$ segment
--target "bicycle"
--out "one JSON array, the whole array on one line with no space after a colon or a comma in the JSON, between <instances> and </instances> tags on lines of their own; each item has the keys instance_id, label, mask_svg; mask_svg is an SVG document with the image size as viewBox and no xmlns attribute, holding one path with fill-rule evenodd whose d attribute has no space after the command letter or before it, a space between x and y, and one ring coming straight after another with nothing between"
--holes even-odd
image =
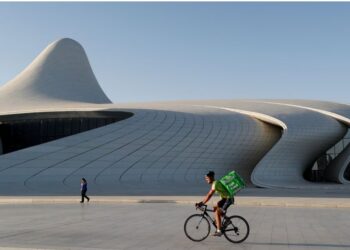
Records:
<instances>
[{"instance_id":1,"label":"bicycle","mask_svg":"<svg viewBox=\"0 0 350 250\"><path fill-rule=\"evenodd\" d=\"M187 218L184 224L184 230L185 234L190 240L198 242L202 241L208 237L210 233L211 228L210 224L214 225L215 229L217 228L215 220L211 218L208 212L214 212L214 210L208 209L206 204L196 208L204 212L200 214L193 214ZM229 217L225 214L222 219L222 225L221 230L227 240L233 243L240 243L246 240L249 235L250 230L248 222L242 216L234 215Z\"/></svg>"}]
</instances>

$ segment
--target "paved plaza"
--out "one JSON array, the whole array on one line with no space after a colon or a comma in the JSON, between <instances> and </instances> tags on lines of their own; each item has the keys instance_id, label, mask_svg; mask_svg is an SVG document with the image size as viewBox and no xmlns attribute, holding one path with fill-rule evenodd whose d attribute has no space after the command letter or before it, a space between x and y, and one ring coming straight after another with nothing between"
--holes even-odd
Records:
<instances>
[{"instance_id":1,"label":"paved plaza","mask_svg":"<svg viewBox=\"0 0 350 250\"><path fill-rule=\"evenodd\" d=\"M84 204L0 204L0 249L160 249L235 249L254 250L313 249L317 250L334 249L350 249L350 208L308 208L253 206L236 206L229 211L243 216L250 222L251 232L246 242L239 244L231 244L224 238L215 238L211 236L204 241L199 243L193 242L186 238L183 231L183 225L186 218L196 212L193 205L172 203L124 203L105 204L91 202Z\"/></svg>"}]
</instances>

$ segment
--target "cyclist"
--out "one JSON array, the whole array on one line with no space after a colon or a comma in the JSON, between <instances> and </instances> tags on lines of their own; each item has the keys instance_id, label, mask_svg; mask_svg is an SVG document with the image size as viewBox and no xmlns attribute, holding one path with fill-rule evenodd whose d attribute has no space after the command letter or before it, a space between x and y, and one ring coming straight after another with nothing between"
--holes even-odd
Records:
<instances>
[{"instance_id":1,"label":"cyclist","mask_svg":"<svg viewBox=\"0 0 350 250\"><path fill-rule=\"evenodd\" d=\"M220 195L221 199L217 204L218 205L214 206L215 218L217 229L213 236L220 236L222 235L221 228L221 216L225 214L227 209L230 205L234 203L234 197L231 197L229 193L225 187L220 181L216 181L215 178L215 174L213 171L209 171L206 175L205 178L207 182L207 183L211 185L211 189L210 190L204 199L204 200L199 203L195 204L199 207L207 203L211 198L216 191L219 195Z\"/></svg>"}]
</instances>

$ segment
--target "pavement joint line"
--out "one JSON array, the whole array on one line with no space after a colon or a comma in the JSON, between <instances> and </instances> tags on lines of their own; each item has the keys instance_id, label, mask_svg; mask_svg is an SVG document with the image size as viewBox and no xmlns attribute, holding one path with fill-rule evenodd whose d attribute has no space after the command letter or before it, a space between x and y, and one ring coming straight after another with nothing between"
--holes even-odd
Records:
<instances>
[{"instance_id":1,"label":"pavement joint line","mask_svg":"<svg viewBox=\"0 0 350 250\"><path fill-rule=\"evenodd\" d=\"M274 207L284 207L317 208L350 208L350 199L346 198L323 198L275 197L236 197L235 206L251 206ZM194 204L204 198L201 196L177 196L172 197L166 196L146 196L142 197L124 196L91 196L92 199L90 204L116 204L127 203L132 204L143 203L145 204L150 203L161 204L159 203L172 204ZM80 196L59 196L55 197L41 196L29 196L31 197L18 196L20 197L12 196L7 197L3 195L0 199L0 205L13 204L21 205L32 204L75 204L80 202Z\"/></svg>"}]
</instances>

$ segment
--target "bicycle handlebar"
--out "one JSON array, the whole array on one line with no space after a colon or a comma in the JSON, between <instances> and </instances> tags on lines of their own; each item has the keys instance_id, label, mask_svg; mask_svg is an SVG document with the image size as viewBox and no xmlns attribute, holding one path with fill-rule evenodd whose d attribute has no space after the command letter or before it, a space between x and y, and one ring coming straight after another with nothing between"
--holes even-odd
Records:
<instances>
[{"instance_id":1,"label":"bicycle handlebar","mask_svg":"<svg viewBox=\"0 0 350 250\"><path fill-rule=\"evenodd\" d=\"M197 209L198 209L202 211L208 210L207 209L207 205L205 204L197 203L195 204L196 208Z\"/></svg>"},{"instance_id":2,"label":"bicycle handlebar","mask_svg":"<svg viewBox=\"0 0 350 250\"><path fill-rule=\"evenodd\" d=\"M214 210L206 208L209 206L205 204L202 204L196 203L196 209L198 209L204 212L214 212Z\"/></svg>"}]
</instances>

